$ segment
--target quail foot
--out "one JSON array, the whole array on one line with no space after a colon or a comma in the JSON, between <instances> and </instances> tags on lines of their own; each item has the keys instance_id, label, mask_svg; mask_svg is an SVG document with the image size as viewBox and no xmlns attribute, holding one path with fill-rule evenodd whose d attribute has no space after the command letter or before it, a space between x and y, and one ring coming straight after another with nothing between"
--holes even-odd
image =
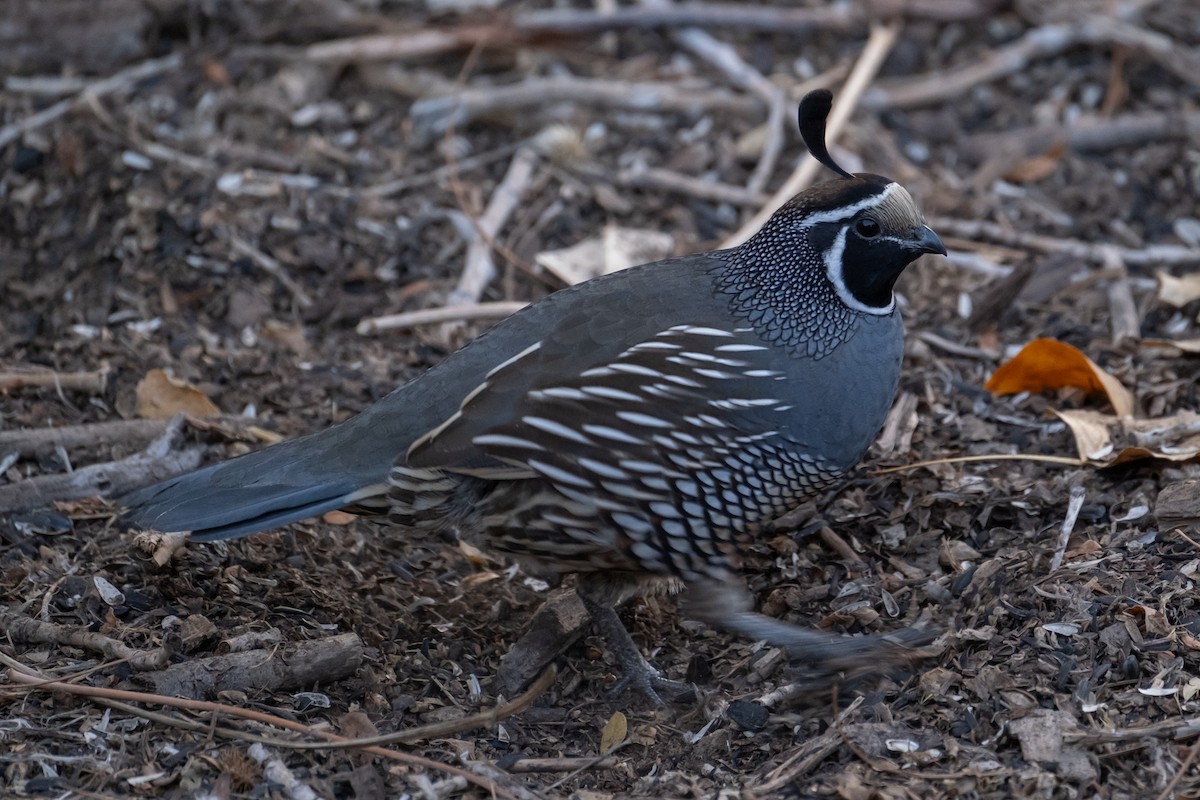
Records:
<instances>
[{"instance_id":1,"label":"quail foot","mask_svg":"<svg viewBox=\"0 0 1200 800\"><path fill-rule=\"evenodd\" d=\"M576 573L585 604L623 670L622 683L654 699L680 688L647 664L617 616L613 604L651 582L674 578L686 588L682 612L713 627L781 647L824 669L856 668L896 658L922 633L845 637L816 632L757 613L738 571L740 553L767 522L841 482L877 436L897 389L904 335L892 288L904 268L922 255L946 251L903 186L878 174L848 174L832 161L822 140L832 95L814 91L800 105L800 129L811 153L839 177L797 194L742 246L642 265L563 289L514 315L361 414L335 427L158 483L124 497L129 525L162 531L189 531L197 542L237 538L345 507L385 517L408 536L447 531L545 572Z\"/></svg>"}]
</instances>

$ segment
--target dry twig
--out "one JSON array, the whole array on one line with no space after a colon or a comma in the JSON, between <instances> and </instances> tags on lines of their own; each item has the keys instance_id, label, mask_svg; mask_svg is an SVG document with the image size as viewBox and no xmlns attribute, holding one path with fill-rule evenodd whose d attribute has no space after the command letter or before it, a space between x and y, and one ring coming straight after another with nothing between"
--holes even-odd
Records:
<instances>
[{"instance_id":1,"label":"dry twig","mask_svg":"<svg viewBox=\"0 0 1200 800\"><path fill-rule=\"evenodd\" d=\"M0 373L0 393L22 388L53 388L59 391L66 390L81 391L93 394L101 394L105 391L110 370L107 367L92 371L62 373L41 368L31 369L11 369Z\"/></svg>"},{"instance_id":2,"label":"dry twig","mask_svg":"<svg viewBox=\"0 0 1200 800\"><path fill-rule=\"evenodd\" d=\"M484 211L474 222L475 237L469 243L464 268L455 289L447 296L447 306L467 306L476 304L495 275L495 266L492 256L493 242L512 214L520 204L522 197L532 180L538 160L536 153L531 148L523 147L517 151L504 177L494 191Z\"/></svg>"},{"instance_id":3,"label":"dry twig","mask_svg":"<svg viewBox=\"0 0 1200 800\"><path fill-rule=\"evenodd\" d=\"M246 240L232 233L229 238L230 244L234 251L249 258L266 272L276 278L289 292L300 306L306 308L311 306L313 302L304 289L288 272L286 268L277 260L262 251Z\"/></svg>"},{"instance_id":4,"label":"dry twig","mask_svg":"<svg viewBox=\"0 0 1200 800\"><path fill-rule=\"evenodd\" d=\"M966 65L916 78L907 78L901 83L877 86L866 92L861 104L868 109L912 108L951 100L975 86L1009 76L1027 68L1031 62L1054 57L1078 45L1119 46L1148 57L1187 84L1200 87L1200 54L1175 42L1171 37L1107 17L1089 15L1068 24L1048 25L1030 30L1018 40L989 54L977 64Z\"/></svg>"},{"instance_id":5,"label":"dry twig","mask_svg":"<svg viewBox=\"0 0 1200 800\"><path fill-rule=\"evenodd\" d=\"M929 220L931 226L946 236L954 236L972 240L984 239L1009 247L1045 253L1059 253L1100 265L1117 255L1126 266L1200 265L1200 249L1176 245L1154 245L1143 248L1128 248L1105 243L1097 244L1061 237L1020 232L996 223L978 220L963 220L945 217L934 217Z\"/></svg>"},{"instance_id":6,"label":"dry twig","mask_svg":"<svg viewBox=\"0 0 1200 800\"><path fill-rule=\"evenodd\" d=\"M17 643L37 643L76 647L98 653L109 659L127 662L134 670L159 670L169 662L172 652L167 645L149 650L139 650L102 634L81 627L63 625L32 619L0 608L0 628L4 633L5 638Z\"/></svg>"},{"instance_id":7,"label":"dry twig","mask_svg":"<svg viewBox=\"0 0 1200 800\"><path fill-rule=\"evenodd\" d=\"M467 89L452 95L422 99L411 105L410 114L417 140L427 140L446 131L451 125L458 127L484 116L500 113L508 115L530 108L540 108L550 103L565 102L618 109L699 114L714 112L745 116L760 113L761 101L722 89L715 89L698 82L648 82L636 83L605 79L590 79L566 76L541 79L529 79L516 84Z\"/></svg>"},{"instance_id":8,"label":"dry twig","mask_svg":"<svg viewBox=\"0 0 1200 800\"><path fill-rule=\"evenodd\" d=\"M67 98L16 122L0 128L0 149L25 134L51 123L78 107L90 104L102 96L132 89L135 85L144 80L178 68L181 63L181 55L173 54L162 58L149 60L123 70L109 77L90 84L75 96Z\"/></svg>"},{"instance_id":9,"label":"dry twig","mask_svg":"<svg viewBox=\"0 0 1200 800\"><path fill-rule=\"evenodd\" d=\"M369 335L388 330L416 327L422 325L451 322L504 319L528 305L524 302L512 301L502 301L459 306L452 306L424 309L361 320L356 328L356 332L361 335Z\"/></svg>"}]
</instances>

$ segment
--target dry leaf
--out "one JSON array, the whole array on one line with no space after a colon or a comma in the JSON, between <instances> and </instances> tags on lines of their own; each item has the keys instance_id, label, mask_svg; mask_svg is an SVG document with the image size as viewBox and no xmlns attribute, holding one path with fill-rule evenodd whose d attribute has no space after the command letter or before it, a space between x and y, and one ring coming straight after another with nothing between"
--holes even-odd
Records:
<instances>
[{"instance_id":1,"label":"dry leaf","mask_svg":"<svg viewBox=\"0 0 1200 800\"><path fill-rule=\"evenodd\" d=\"M1032 183L1043 179L1049 176L1057 169L1066 150L1067 142L1063 140L1054 144L1043 154L1025 160L1017 164L1002 176L1006 180L1013 183Z\"/></svg>"},{"instance_id":2,"label":"dry leaf","mask_svg":"<svg viewBox=\"0 0 1200 800\"><path fill-rule=\"evenodd\" d=\"M309 358L311 349L301 325L285 323L274 319L268 319L262 325L261 334L264 339L281 345L287 348L300 358Z\"/></svg>"},{"instance_id":3,"label":"dry leaf","mask_svg":"<svg viewBox=\"0 0 1200 800\"><path fill-rule=\"evenodd\" d=\"M1159 283L1157 299L1162 302L1177 308L1182 307L1193 301L1200 300L1200 272L1192 273L1181 277L1177 277L1162 271L1156 271L1156 277Z\"/></svg>"},{"instance_id":4,"label":"dry leaf","mask_svg":"<svg viewBox=\"0 0 1200 800\"><path fill-rule=\"evenodd\" d=\"M626 716L621 712L617 711L609 718L602 731L600 746L600 753L607 753L626 739L628 729Z\"/></svg>"},{"instance_id":5,"label":"dry leaf","mask_svg":"<svg viewBox=\"0 0 1200 800\"><path fill-rule=\"evenodd\" d=\"M635 265L659 260L670 254L673 248L673 236L659 231L629 228L612 225L606 225L602 236L584 240L567 248L539 253L535 259L538 264L556 275L567 284L574 284Z\"/></svg>"},{"instance_id":6,"label":"dry leaf","mask_svg":"<svg viewBox=\"0 0 1200 800\"><path fill-rule=\"evenodd\" d=\"M321 517L323 521L329 524L342 526L347 525L357 519L357 515L338 509L327 512Z\"/></svg>"},{"instance_id":7,"label":"dry leaf","mask_svg":"<svg viewBox=\"0 0 1200 800\"><path fill-rule=\"evenodd\" d=\"M1094 466L1103 467L1144 459L1157 459L1180 462L1195 459L1200 453L1200 414L1186 410L1170 417L1147 420L1124 419L1090 410L1054 411L1072 430L1081 459Z\"/></svg>"},{"instance_id":8,"label":"dry leaf","mask_svg":"<svg viewBox=\"0 0 1200 800\"><path fill-rule=\"evenodd\" d=\"M1054 339L1040 338L1029 343L1012 359L998 368L986 385L987 390L996 396L1027 391L1036 392L1067 387L1078 388L1090 394L1099 393L1105 395L1119 416L1131 416L1134 408L1133 396L1118 380L1103 370L1080 351L1072 346Z\"/></svg>"},{"instance_id":9,"label":"dry leaf","mask_svg":"<svg viewBox=\"0 0 1200 800\"><path fill-rule=\"evenodd\" d=\"M136 386L137 412L140 417L153 419L170 418L181 412L199 418L220 416L220 409L198 389L184 381L170 377L162 370L152 369Z\"/></svg>"}]
</instances>

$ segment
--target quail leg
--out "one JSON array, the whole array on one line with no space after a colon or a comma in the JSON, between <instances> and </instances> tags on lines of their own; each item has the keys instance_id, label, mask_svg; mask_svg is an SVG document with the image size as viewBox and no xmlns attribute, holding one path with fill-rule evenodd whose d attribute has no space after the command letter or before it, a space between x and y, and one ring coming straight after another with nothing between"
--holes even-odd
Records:
<instances>
[{"instance_id":1,"label":"quail leg","mask_svg":"<svg viewBox=\"0 0 1200 800\"><path fill-rule=\"evenodd\" d=\"M621 676L609 693L614 700L627 690L633 690L655 708L665 705L663 696L674 703L696 698L695 687L689 684L664 678L642 655L613 608L590 598L581 592L580 597L587 609L595 626L605 640L620 666Z\"/></svg>"},{"instance_id":2,"label":"quail leg","mask_svg":"<svg viewBox=\"0 0 1200 800\"><path fill-rule=\"evenodd\" d=\"M836 636L798 627L751 610L752 601L745 588L729 582L713 581L689 585L684 613L711 626L787 649L793 656L820 670L859 673L905 663L915 655L911 649L928 643L936 636L932 631L910 628L880 636Z\"/></svg>"},{"instance_id":3,"label":"quail leg","mask_svg":"<svg viewBox=\"0 0 1200 800\"><path fill-rule=\"evenodd\" d=\"M664 678L659 671L644 658L620 619L615 607L636 592L636 585L610 580L581 578L578 588L578 595L588 612L595 627L607 643L621 670L621 677L610 691L610 697L615 699L628 690L634 691L654 707L664 706L664 701L681 702L696 699L696 688L690 684Z\"/></svg>"}]
</instances>

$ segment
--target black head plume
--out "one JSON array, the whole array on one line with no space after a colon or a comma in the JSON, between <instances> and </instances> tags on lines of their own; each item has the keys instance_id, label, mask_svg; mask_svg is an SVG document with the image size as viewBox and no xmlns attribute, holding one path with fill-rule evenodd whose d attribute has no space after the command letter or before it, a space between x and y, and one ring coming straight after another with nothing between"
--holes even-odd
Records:
<instances>
[{"instance_id":1,"label":"black head plume","mask_svg":"<svg viewBox=\"0 0 1200 800\"><path fill-rule=\"evenodd\" d=\"M819 89L808 93L800 101L798 115L800 133L810 153L820 163L846 178L854 177L834 161L828 151L825 142L826 120L831 109L833 96L829 90Z\"/></svg>"}]
</instances>

